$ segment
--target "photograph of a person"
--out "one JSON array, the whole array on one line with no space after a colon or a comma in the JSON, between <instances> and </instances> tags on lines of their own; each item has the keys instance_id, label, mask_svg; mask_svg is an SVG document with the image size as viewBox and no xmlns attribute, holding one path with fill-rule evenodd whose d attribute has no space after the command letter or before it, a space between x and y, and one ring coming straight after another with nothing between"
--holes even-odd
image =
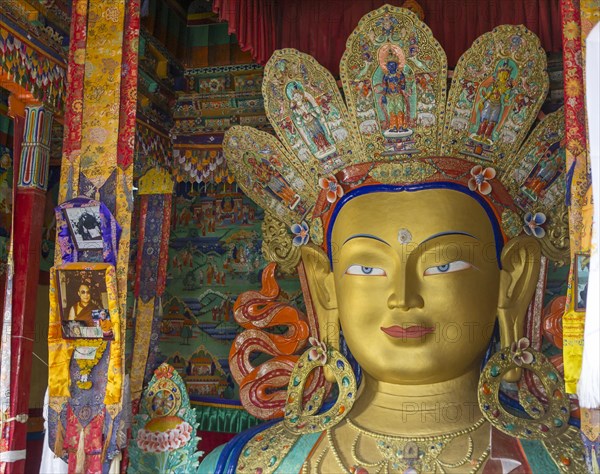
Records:
<instances>
[{"instance_id":1,"label":"photograph of a person","mask_svg":"<svg viewBox=\"0 0 600 474\"><path fill-rule=\"evenodd\" d=\"M96 338L113 339L112 325L110 319L108 305L108 297L104 270L77 270L59 269L57 273L57 285L59 297L59 306L64 338Z\"/></svg>"},{"instance_id":2,"label":"photograph of a person","mask_svg":"<svg viewBox=\"0 0 600 474\"><path fill-rule=\"evenodd\" d=\"M103 249L103 242L101 228L100 206L91 206L89 207L74 207L65 209L67 219L73 240L78 250Z\"/></svg>"},{"instance_id":3,"label":"photograph of a person","mask_svg":"<svg viewBox=\"0 0 600 474\"><path fill-rule=\"evenodd\" d=\"M590 256L586 254L575 254L575 277L576 299L575 297L576 305L576 311L585 311L586 309L590 261Z\"/></svg>"}]
</instances>

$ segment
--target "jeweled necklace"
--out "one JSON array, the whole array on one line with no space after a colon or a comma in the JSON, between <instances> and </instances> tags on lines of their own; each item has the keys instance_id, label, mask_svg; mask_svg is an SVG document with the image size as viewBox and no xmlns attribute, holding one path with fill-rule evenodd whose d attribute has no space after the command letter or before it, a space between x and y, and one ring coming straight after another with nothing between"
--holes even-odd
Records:
<instances>
[{"instance_id":1,"label":"jeweled necklace","mask_svg":"<svg viewBox=\"0 0 600 474\"><path fill-rule=\"evenodd\" d=\"M406 473L445 473L447 469L455 469L468 464L472 466L470 473L476 473L488 456L490 450L489 445L477 459L473 459L474 444L471 434L484 424L485 419L481 418L471 426L455 432L440 435L423 437L405 437L381 434L372 432L357 425L349 419L346 420L348 424L357 434L351 448L353 464L352 469L344 465L334 442L331 430L327 430L327 438L336 462L343 471L347 473L371 472L366 468L374 468L377 473L383 472L387 473L395 471ZM440 460L440 456L448 445L454 440L468 434L466 453L460 460L451 463ZM379 461L371 462L360 459L357 450L359 443L363 436L375 440L378 449L382 457Z\"/></svg>"}]
</instances>

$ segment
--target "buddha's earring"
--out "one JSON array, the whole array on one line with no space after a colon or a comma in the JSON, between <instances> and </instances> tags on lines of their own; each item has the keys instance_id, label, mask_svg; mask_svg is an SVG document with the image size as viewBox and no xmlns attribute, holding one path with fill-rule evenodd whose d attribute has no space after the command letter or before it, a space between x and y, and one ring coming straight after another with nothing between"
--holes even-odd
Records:
<instances>
[{"instance_id":1,"label":"buddha's earring","mask_svg":"<svg viewBox=\"0 0 600 474\"><path fill-rule=\"evenodd\" d=\"M350 364L344 356L338 351L313 338L309 338L312 347L301 355L292 372L287 392L288 396L285 408L284 426L293 433L304 434L322 431L335 425L345 417L356 400L356 380ZM333 406L323 413L317 413L324 401L325 393L324 388L320 389L307 401L303 400L304 387L311 372L318 367L328 367L336 379L339 395Z\"/></svg>"},{"instance_id":2,"label":"buddha's earring","mask_svg":"<svg viewBox=\"0 0 600 474\"><path fill-rule=\"evenodd\" d=\"M532 349L528 338L522 338L517 342L493 355L484 368L481 374L478 390L478 398L481 411L484 416L494 427L507 434L514 437L530 439L543 439L555 437L567 429L570 412L569 400L564 389L564 383L559 373L543 354ZM516 368L528 369L535 373L543 385L548 399L548 405L545 409L533 394L520 393L520 397L524 403L531 418L526 419L514 415L505 410L499 400L500 387L503 376L509 371ZM531 399L527 400L528 395Z\"/></svg>"}]
</instances>

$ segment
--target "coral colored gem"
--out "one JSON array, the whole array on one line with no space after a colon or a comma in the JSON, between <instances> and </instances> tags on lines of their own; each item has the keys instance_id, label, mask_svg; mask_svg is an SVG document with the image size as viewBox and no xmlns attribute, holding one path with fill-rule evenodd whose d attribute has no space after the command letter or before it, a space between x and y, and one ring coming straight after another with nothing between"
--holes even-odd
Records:
<instances>
[{"instance_id":1,"label":"coral colored gem","mask_svg":"<svg viewBox=\"0 0 600 474\"><path fill-rule=\"evenodd\" d=\"M553 394L554 398L561 399L563 398L563 396L562 392L558 389L556 389Z\"/></svg>"},{"instance_id":2,"label":"coral colored gem","mask_svg":"<svg viewBox=\"0 0 600 474\"><path fill-rule=\"evenodd\" d=\"M561 460L562 464L566 466L570 466L571 462L570 458L563 456L561 456Z\"/></svg>"},{"instance_id":3,"label":"coral colored gem","mask_svg":"<svg viewBox=\"0 0 600 474\"><path fill-rule=\"evenodd\" d=\"M341 405L343 406L340 406L338 413L339 414L343 414L345 411L345 406Z\"/></svg>"},{"instance_id":4,"label":"coral colored gem","mask_svg":"<svg viewBox=\"0 0 600 474\"><path fill-rule=\"evenodd\" d=\"M488 384L486 383L484 383L482 387L482 390L485 395L489 395L491 394L491 390Z\"/></svg>"}]
</instances>

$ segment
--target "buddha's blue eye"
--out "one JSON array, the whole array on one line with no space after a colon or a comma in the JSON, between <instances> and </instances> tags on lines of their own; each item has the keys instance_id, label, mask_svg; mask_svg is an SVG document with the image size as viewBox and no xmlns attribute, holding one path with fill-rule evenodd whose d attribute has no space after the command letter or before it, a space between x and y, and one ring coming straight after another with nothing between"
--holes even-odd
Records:
<instances>
[{"instance_id":1,"label":"buddha's blue eye","mask_svg":"<svg viewBox=\"0 0 600 474\"><path fill-rule=\"evenodd\" d=\"M380 268L375 267L371 267L359 265L352 265L347 268L345 273L349 275L373 276L385 276L386 274L384 270Z\"/></svg>"},{"instance_id":2,"label":"buddha's blue eye","mask_svg":"<svg viewBox=\"0 0 600 474\"><path fill-rule=\"evenodd\" d=\"M440 274L449 273L465 270L473 267L473 265L467 262L458 260L460 261L455 261L445 264L437 266L427 268L424 272L425 276Z\"/></svg>"}]
</instances>

